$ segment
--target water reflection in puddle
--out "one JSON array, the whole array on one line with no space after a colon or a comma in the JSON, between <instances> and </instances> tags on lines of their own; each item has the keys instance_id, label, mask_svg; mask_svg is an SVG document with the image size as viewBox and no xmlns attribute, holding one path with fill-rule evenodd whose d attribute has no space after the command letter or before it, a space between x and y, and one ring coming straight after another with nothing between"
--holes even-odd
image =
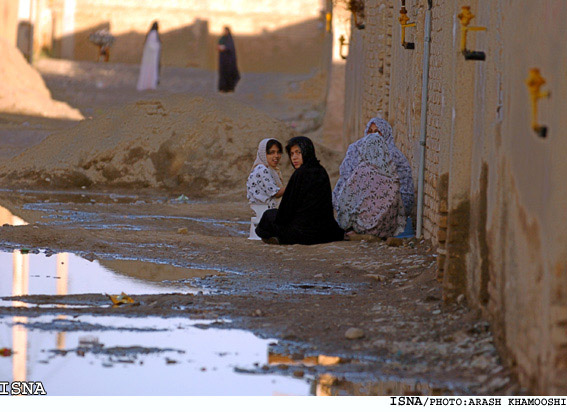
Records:
<instances>
[{"instance_id":1,"label":"water reflection in puddle","mask_svg":"<svg viewBox=\"0 0 567 412\"><path fill-rule=\"evenodd\" d=\"M275 340L261 339L246 331L195 327L196 322L180 318L134 318L81 316L65 321L65 317L43 316L37 318L15 317L0 317L0 347L11 347L15 353L10 357L0 358L0 381L42 381L48 395L308 395L311 391L308 381L283 376L240 373L235 372L235 368L251 368L266 363L268 347ZM107 328L96 328L107 324Z\"/></svg>"},{"instance_id":2,"label":"water reflection in puddle","mask_svg":"<svg viewBox=\"0 0 567 412\"><path fill-rule=\"evenodd\" d=\"M437 385L424 381L408 379L382 379L356 382L352 382L342 377L336 376L332 373L326 372L318 375L314 381L311 390L311 395L322 396L339 396L343 395L354 396L382 396L389 395L398 396L411 395L415 396L430 395L453 395L452 391L443 385ZM309 356L282 354L269 351L268 356L268 363L275 366L282 365L297 367L308 367L323 366L330 367L351 362L338 356L329 356L323 355Z\"/></svg>"},{"instance_id":3,"label":"water reflection in puddle","mask_svg":"<svg viewBox=\"0 0 567 412\"><path fill-rule=\"evenodd\" d=\"M429 385L424 382L410 380L406 381L400 380L387 380L375 382L353 382L328 374L321 374L317 380L314 394L318 396L339 396L343 395L354 396L384 396L388 395L397 396L419 396L430 395L434 396L445 395L452 395L452 391Z\"/></svg>"},{"instance_id":4,"label":"water reflection in puddle","mask_svg":"<svg viewBox=\"0 0 567 412\"><path fill-rule=\"evenodd\" d=\"M129 294L188 293L197 293L197 289L189 287L183 280L199 276L215 275L217 272L209 270L188 269L153 263L111 261L100 263L96 261L92 262L70 253L60 253L49 257L43 254L22 253L19 249L12 252L0 252L0 296L12 296L42 294L54 294L59 295L93 293L119 294L123 291ZM12 305L13 302L0 300L0 306Z\"/></svg>"}]
</instances>

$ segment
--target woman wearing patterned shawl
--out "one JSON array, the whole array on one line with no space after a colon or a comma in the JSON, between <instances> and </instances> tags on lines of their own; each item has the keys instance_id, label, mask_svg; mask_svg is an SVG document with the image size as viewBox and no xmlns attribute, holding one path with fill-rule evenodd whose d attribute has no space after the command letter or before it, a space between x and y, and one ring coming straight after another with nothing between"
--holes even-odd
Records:
<instances>
[{"instance_id":1,"label":"woman wearing patterned shawl","mask_svg":"<svg viewBox=\"0 0 567 412\"><path fill-rule=\"evenodd\" d=\"M304 136L298 136L291 139L285 147L295 170L288 183L279 208L268 210L264 213L256 229L256 234L268 243L291 244L314 244L344 240L344 232L337 224L333 215L332 197L329 176L324 168L316 157L314 145L310 139Z\"/></svg>"},{"instance_id":2,"label":"woman wearing patterned shawl","mask_svg":"<svg viewBox=\"0 0 567 412\"><path fill-rule=\"evenodd\" d=\"M282 144L278 141L274 139L264 139L259 144L256 159L254 163L250 174L247 180L247 198L251 204L266 204L270 209L277 208L285 189L282 176L278 166L282 155Z\"/></svg>"},{"instance_id":3,"label":"woman wearing patterned shawl","mask_svg":"<svg viewBox=\"0 0 567 412\"><path fill-rule=\"evenodd\" d=\"M337 219L341 228L363 234L369 234L381 237L388 237L400 234L404 229L406 221L406 215L400 191L400 180L395 164L392 159L387 142L381 134L380 130L376 133L371 133L349 146L347 153L340 167L340 177L333 192L333 204L337 212Z\"/></svg>"},{"instance_id":4,"label":"woman wearing patterned shawl","mask_svg":"<svg viewBox=\"0 0 567 412\"><path fill-rule=\"evenodd\" d=\"M409 162L405 156L397 147L394 142L391 125L385 120L378 117L373 117L368 123L365 130L365 134L374 133L379 132L387 144L390 155L395 165L400 181L400 190L406 213L406 216L411 216L413 210L414 198L414 188L412 176L412 171Z\"/></svg>"}]
</instances>

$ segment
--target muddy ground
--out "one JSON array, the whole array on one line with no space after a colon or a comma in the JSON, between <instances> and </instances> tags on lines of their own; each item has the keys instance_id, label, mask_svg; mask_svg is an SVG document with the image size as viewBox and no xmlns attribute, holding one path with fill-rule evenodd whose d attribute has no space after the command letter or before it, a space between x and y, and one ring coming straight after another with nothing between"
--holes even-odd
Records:
<instances>
[{"instance_id":1,"label":"muddy ground","mask_svg":"<svg viewBox=\"0 0 567 412\"><path fill-rule=\"evenodd\" d=\"M230 326L249 330L260 336L279 339L270 352L289 362L260 365L245 373L289 375L301 379L305 376L316 376L330 388L330 393L359 394L515 394L523 392L513 379L513 371L501 364L487 323L460 298L460 304L447 305L442 302L441 284L436 280L436 252L428 242L409 239L399 246L390 246L378 239L359 238L352 241L310 246L277 246L247 239L251 212L244 197L176 200L181 193L105 189L66 191L36 189L5 188L0 191L0 205L30 224L21 226L4 225L0 230L0 246L3 250L28 249L32 253L73 252L89 260L98 260L135 278L157 281L185 281L203 292L194 294L135 295L135 305L112 307L103 294L71 295L35 295L16 298L31 304L27 307L0 306L0 315L33 317L45 314L81 315L176 316L210 320L231 319ZM136 70L132 67L69 63L48 60L38 65L55 98L67 102L89 116L94 116L101 107L136 100L137 94L129 87L135 83ZM6 159L52 132L73 123L0 114L0 155ZM290 123L305 121L305 114L317 106L313 101L299 103L282 98L272 99L268 112L285 113ZM157 279L150 273L124 261L168 264L178 268L208 270L207 275L180 279L176 270ZM253 91L274 88L274 80L265 75L256 79L237 95L262 106L261 101L273 97L269 92L260 98ZM158 93L167 92L169 86L176 91L195 72L172 68L175 74ZM301 361L317 355L336 356L341 360L331 365L311 364ZM214 88L214 75L200 72L199 84L204 88ZM358 339L349 339L346 335L350 328L360 328ZM82 307L33 306L45 304L86 304ZM208 327L225 328L227 323L217 322ZM419 382L421 389L400 382ZM104 77L110 69L115 75Z\"/></svg>"}]
</instances>

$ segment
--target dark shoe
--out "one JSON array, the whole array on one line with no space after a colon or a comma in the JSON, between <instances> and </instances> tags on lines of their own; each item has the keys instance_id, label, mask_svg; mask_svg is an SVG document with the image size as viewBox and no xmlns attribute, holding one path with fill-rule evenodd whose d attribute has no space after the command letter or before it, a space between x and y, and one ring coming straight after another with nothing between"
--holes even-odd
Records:
<instances>
[{"instance_id":1,"label":"dark shoe","mask_svg":"<svg viewBox=\"0 0 567 412\"><path fill-rule=\"evenodd\" d=\"M270 244L279 245L280 243L277 237L272 237L268 238L262 238L262 241L267 244Z\"/></svg>"}]
</instances>

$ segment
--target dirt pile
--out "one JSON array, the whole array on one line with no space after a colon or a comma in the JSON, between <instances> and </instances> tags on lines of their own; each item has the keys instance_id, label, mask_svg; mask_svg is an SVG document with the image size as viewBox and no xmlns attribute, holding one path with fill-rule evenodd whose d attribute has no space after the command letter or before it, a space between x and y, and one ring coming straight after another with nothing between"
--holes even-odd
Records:
<instances>
[{"instance_id":1,"label":"dirt pile","mask_svg":"<svg viewBox=\"0 0 567 412\"><path fill-rule=\"evenodd\" d=\"M39 73L26 61L19 50L4 40L0 38L0 54L2 58L0 62L0 112L12 113L50 117L74 119L78 120L84 118L79 111L70 107L66 103L55 101L51 98L51 95Z\"/></svg>"},{"instance_id":2,"label":"dirt pile","mask_svg":"<svg viewBox=\"0 0 567 412\"><path fill-rule=\"evenodd\" d=\"M265 137L274 137L284 143L294 132L282 122L226 96L192 96L179 94L151 100L141 100L125 106L108 110L95 119L88 119L73 127L49 136L42 142L0 165L0 179L4 185L16 185L54 187L140 187L168 189L190 195L213 195L245 190L245 181L255 158L258 142ZM318 153L325 166L332 164L335 171L339 160L330 150L318 146ZM291 170L284 155L284 178L289 178Z\"/></svg>"}]
</instances>

